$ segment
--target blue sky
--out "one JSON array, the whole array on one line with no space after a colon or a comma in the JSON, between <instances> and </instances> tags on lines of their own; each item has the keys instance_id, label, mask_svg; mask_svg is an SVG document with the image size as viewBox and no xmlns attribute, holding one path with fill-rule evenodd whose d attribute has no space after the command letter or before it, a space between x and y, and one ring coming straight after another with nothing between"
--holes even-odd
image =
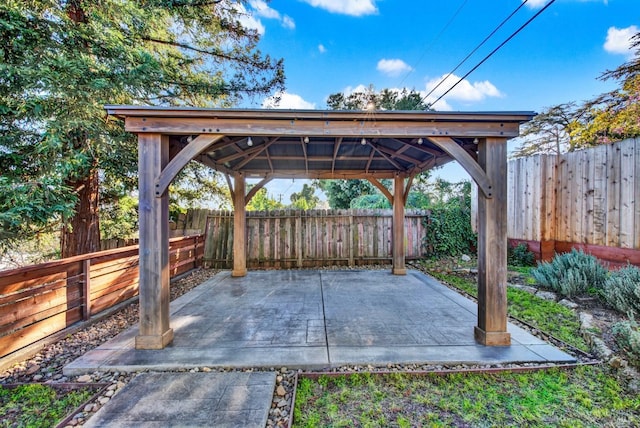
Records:
<instances>
[{"instance_id":1,"label":"blue sky","mask_svg":"<svg viewBox=\"0 0 640 428\"><path fill-rule=\"evenodd\" d=\"M261 32L260 50L285 61L286 89L278 108L325 109L327 95L337 92L346 92L372 85L378 90L386 88L413 88L425 95L514 10L524 0L419 0L409 1L387 0L250 0L245 24ZM628 37L640 31L640 0L556 0L553 4L446 96L433 106L438 110L471 111L535 111L564 102L585 100L615 87L615 82L602 82L596 78L605 70L615 68L630 57ZM529 0L517 14L426 100L433 101L551 0ZM299 189L301 181L273 183L268 190L274 196L286 192L282 202L288 202L287 193ZM465 178L460 168L446 167L435 174L451 179ZM243 107L272 107L271 100L254 100Z\"/></svg>"}]
</instances>

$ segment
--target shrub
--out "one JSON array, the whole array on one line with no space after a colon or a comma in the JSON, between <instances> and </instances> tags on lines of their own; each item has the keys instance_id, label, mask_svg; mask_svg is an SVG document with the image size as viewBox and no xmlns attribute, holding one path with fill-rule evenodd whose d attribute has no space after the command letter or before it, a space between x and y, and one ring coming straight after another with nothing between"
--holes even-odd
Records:
<instances>
[{"instance_id":1,"label":"shrub","mask_svg":"<svg viewBox=\"0 0 640 428\"><path fill-rule=\"evenodd\" d=\"M606 280L604 286L603 294L608 304L609 304L621 313L626 314L630 317L640 316L640 269L630 265L617 271L612 272Z\"/></svg>"},{"instance_id":2,"label":"shrub","mask_svg":"<svg viewBox=\"0 0 640 428\"><path fill-rule=\"evenodd\" d=\"M552 261L540 264L538 268L532 270L532 275L540 285L555 291L565 296L572 296L594 291L598 292L602 290L606 279L608 271L599 263L596 257L574 249L573 248L571 252L555 256Z\"/></svg>"},{"instance_id":3,"label":"shrub","mask_svg":"<svg viewBox=\"0 0 640 428\"><path fill-rule=\"evenodd\" d=\"M615 323L612 327L612 333L613 333L617 344L629 354L635 360L640 360L640 329L637 323L633 321L626 321Z\"/></svg>"},{"instance_id":4,"label":"shrub","mask_svg":"<svg viewBox=\"0 0 640 428\"><path fill-rule=\"evenodd\" d=\"M517 244L519 245L509 247L507 255L508 259L508 264L512 266L523 266L523 267L535 265L535 257L534 253L528 250L528 246L523 243Z\"/></svg>"},{"instance_id":5,"label":"shrub","mask_svg":"<svg viewBox=\"0 0 640 428\"><path fill-rule=\"evenodd\" d=\"M477 235L473 231L471 224L471 187L470 182L463 182L455 185L460 189L452 192L449 198L431 206L429 210L429 215L425 222L425 235L423 239L423 245L427 256L435 258L460 255L472 251L477 245Z\"/></svg>"},{"instance_id":6,"label":"shrub","mask_svg":"<svg viewBox=\"0 0 640 428\"><path fill-rule=\"evenodd\" d=\"M426 255L435 258L451 256L456 256L468 252L477 245L477 236L471 228L470 213L466 208L450 204L449 205L433 208L431 210L425 225L426 227L424 242Z\"/></svg>"}]
</instances>

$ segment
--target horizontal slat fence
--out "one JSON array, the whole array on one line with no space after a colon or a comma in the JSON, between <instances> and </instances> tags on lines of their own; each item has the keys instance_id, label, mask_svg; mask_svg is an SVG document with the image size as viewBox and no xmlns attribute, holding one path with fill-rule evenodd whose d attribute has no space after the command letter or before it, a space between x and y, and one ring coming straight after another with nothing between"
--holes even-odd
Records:
<instances>
[{"instance_id":1,"label":"horizontal slat fence","mask_svg":"<svg viewBox=\"0 0 640 428\"><path fill-rule=\"evenodd\" d=\"M508 169L508 237L514 240L526 242L542 259L549 259L556 252L563 252L574 247L583 249L613 264L640 263L640 139L629 139L624 141L560 155L539 155L510 161Z\"/></svg>"},{"instance_id":2,"label":"horizontal slat fence","mask_svg":"<svg viewBox=\"0 0 640 428\"><path fill-rule=\"evenodd\" d=\"M137 295L138 291L138 245L112 250L108 250L11 270L0 271L0 358L60 331L76 323ZM198 266L204 254L204 242L203 235L170 239L170 275L174 276L184 273Z\"/></svg>"},{"instance_id":3,"label":"horizontal slat fence","mask_svg":"<svg viewBox=\"0 0 640 428\"><path fill-rule=\"evenodd\" d=\"M310 267L333 265L357 265L390 262L392 257L392 210L275 210L273 211L247 212L247 267L252 268L277 268ZM233 211L210 211L206 220L204 264L218 268L231 268L233 249ZM423 256L424 221L429 212L420 210L408 210L405 217L406 259L415 259Z\"/></svg>"}]
</instances>

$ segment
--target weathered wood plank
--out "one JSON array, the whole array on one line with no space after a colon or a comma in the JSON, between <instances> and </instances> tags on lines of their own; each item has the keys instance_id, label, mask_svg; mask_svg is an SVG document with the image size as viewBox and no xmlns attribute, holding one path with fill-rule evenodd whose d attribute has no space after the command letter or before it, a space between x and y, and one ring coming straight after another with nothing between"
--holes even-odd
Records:
<instances>
[{"instance_id":1,"label":"weathered wood plank","mask_svg":"<svg viewBox=\"0 0 640 428\"><path fill-rule=\"evenodd\" d=\"M635 191L635 187L639 178L634 177L635 159L635 139L628 142L622 143L616 143L620 148L621 153L620 170L620 201L619 205L620 213L619 246L623 248L633 248L635 235L640 233L640 230L634 230L640 227L635 225L635 212L636 208Z\"/></svg>"},{"instance_id":2,"label":"weathered wood plank","mask_svg":"<svg viewBox=\"0 0 640 428\"><path fill-rule=\"evenodd\" d=\"M606 238L605 245L614 247L619 246L620 240L620 189L621 191L620 182L621 174L620 170L621 156L621 150L620 145L612 144L606 146L608 162L607 169L607 205Z\"/></svg>"},{"instance_id":3,"label":"weathered wood plank","mask_svg":"<svg viewBox=\"0 0 640 428\"><path fill-rule=\"evenodd\" d=\"M0 337L0 355L6 355L17 350L55 333L81 320L82 318L82 311L80 307L77 307L50 317L7 335Z\"/></svg>"}]
</instances>

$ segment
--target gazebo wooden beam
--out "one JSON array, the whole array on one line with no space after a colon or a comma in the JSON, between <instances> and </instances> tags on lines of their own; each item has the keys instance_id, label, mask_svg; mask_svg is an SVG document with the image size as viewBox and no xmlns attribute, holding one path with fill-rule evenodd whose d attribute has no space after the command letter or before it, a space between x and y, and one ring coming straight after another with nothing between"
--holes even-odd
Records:
<instances>
[{"instance_id":1,"label":"gazebo wooden beam","mask_svg":"<svg viewBox=\"0 0 640 428\"><path fill-rule=\"evenodd\" d=\"M222 135L210 134L204 134L198 136L179 152L172 159L161 172L155 183L156 191L156 196L162 195L167 189L169 185L180 171L194 158L203 152L207 150L210 146L223 137Z\"/></svg>"},{"instance_id":2,"label":"gazebo wooden beam","mask_svg":"<svg viewBox=\"0 0 640 428\"><path fill-rule=\"evenodd\" d=\"M510 335L507 331L507 276L507 156L506 139L482 139L479 143L479 163L489 179L494 185L491 199L481 192L478 193L478 323L475 329L475 337L478 342L485 345L498 346L511 345Z\"/></svg>"},{"instance_id":3,"label":"gazebo wooden beam","mask_svg":"<svg viewBox=\"0 0 640 428\"><path fill-rule=\"evenodd\" d=\"M169 221L168 194L166 190L160 195L156 196L156 181L168 163L169 149L169 137L161 134L147 133L138 136L139 194L139 292L140 320L139 333L135 340L136 349L162 349L173 340L173 332L169 324Z\"/></svg>"},{"instance_id":4,"label":"gazebo wooden beam","mask_svg":"<svg viewBox=\"0 0 640 428\"><path fill-rule=\"evenodd\" d=\"M430 137L429 140L439 146L453 158L457 160L461 165L472 177L486 197L491 198L493 195L492 184L484 170L479 165L467 152L452 139L447 137Z\"/></svg>"},{"instance_id":5,"label":"gazebo wooden beam","mask_svg":"<svg viewBox=\"0 0 640 428\"><path fill-rule=\"evenodd\" d=\"M243 167L248 163L259 156L263 152L267 153L268 148L278 140L278 137L275 137L265 143L265 144L261 145L254 150L252 154L248 156L238 164L233 167L234 170L239 170Z\"/></svg>"},{"instance_id":6,"label":"gazebo wooden beam","mask_svg":"<svg viewBox=\"0 0 640 428\"><path fill-rule=\"evenodd\" d=\"M250 190L245 197L245 205L247 205L259 190L263 188L268 183L273 180L273 177L269 176L268 176L253 186Z\"/></svg>"},{"instance_id":7,"label":"gazebo wooden beam","mask_svg":"<svg viewBox=\"0 0 640 428\"><path fill-rule=\"evenodd\" d=\"M376 179L372 177L366 179L379 190L386 198L393 207L394 201L394 197L392 193L379 181Z\"/></svg>"},{"instance_id":8,"label":"gazebo wooden beam","mask_svg":"<svg viewBox=\"0 0 640 428\"><path fill-rule=\"evenodd\" d=\"M359 123L347 120L270 120L250 118L244 119L139 117L126 117L125 126L126 131L137 133L146 132L151 129L164 134L184 134L217 133L232 136L314 136L364 138L377 138L383 136L390 138L433 137L439 136L460 137L515 137L519 135L519 123L470 122L466 123L457 123L434 121L407 121L399 120L393 123L386 121L363 121Z\"/></svg>"},{"instance_id":9,"label":"gazebo wooden beam","mask_svg":"<svg viewBox=\"0 0 640 428\"><path fill-rule=\"evenodd\" d=\"M393 189L394 193L393 195L392 236L392 243L393 247L392 254L392 273L395 275L406 275L407 272L405 264L405 248L404 241L405 237L404 228L405 206L404 199L404 179L397 175L394 179Z\"/></svg>"},{"instance_id":10,"label":"gazebo wooden beam","mask_svg":"<svg viewBox=\"0 0 640 428\"><path fill-rule=\"evenodd\" d=\"M338 152L341 145L343 138L339 137L335 139L334 146L333 156L331 170L332 174L335 170L335 164Z\"/></svg>"}]
</instances>

